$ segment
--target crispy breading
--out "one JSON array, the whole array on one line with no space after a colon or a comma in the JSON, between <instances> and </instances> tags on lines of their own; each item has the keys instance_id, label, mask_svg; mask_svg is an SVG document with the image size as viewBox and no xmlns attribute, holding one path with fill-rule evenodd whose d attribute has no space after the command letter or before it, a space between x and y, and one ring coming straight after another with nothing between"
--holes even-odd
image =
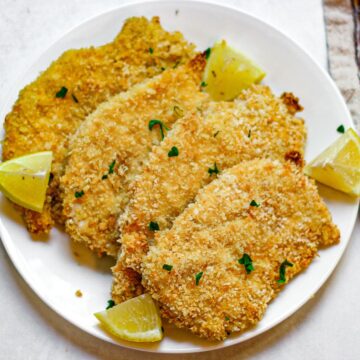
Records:
<instances>
[{"instance_id":1,"label":"crispy breading","mask_svg":"<svg viewBox=\"0 0 360 360\"><path fill-rule=\"evenodd\" d=\"M155 17L150 21L143 17L128 19L114 41L103 46L67 51L55 61L36 80L21 91L18 99L5 120L5 139L3 145L3 160L39 151L49 150L53 151L54 157L52 168L53 178L49 187L46 203L42 213L22 209L30 233L49 232L54 220L61 222L61 195L59 191L59 180L63 170L63 162L67 152L68 140L88 114L92 112L99 104L111 96L128 89L135 84L161 73L163 68L172 67L191 58L194 53L194 46L186 42L180 32L168 33L160 25L159 18ZM65 86L68 90L64 98L55 96Z\"/></svg>"},{"instance_id":2,"label":"crispy breading","mask_svg":"<svg viewBox=\"0 0 360 360\"><path fill-rule=\"evenodd\" d=\"M306 133L303 120L293 116L281 99L275 96L267 86L257 85L246 90L233 102L216 102L206 103L194 114L179 120L160 146L154 149L142 174L133 186L133 195L126 211L119 221L120 225L122 249L119 260L123 262L123 268L129 267L139 271L142 257L146 252L153 235L149 228L150 221L157 222L161 230L171 227L172 222L195 197L199 189L214 179L216 169L222 171L244 160L249 160L260 157L270 157L276 159L284 159L286 152L295 151L303 156ZM122 268L118 265L114 271L113 297L118 302L125 300L122 288L129 288L124 277L118 270ZM179 150L179 156L169 158L166 151L175 145Z\"/></svg>"},{"instance_id":3,"label":"crispy breading","mask_svg":"<svg viewBox=\"0 0 360 360\"><path fill-rule=\"evenodd\" d=\"M82 242L95 252L116 257L119 247L116 222L129 200L129 187L133 180L140 172L152 146L158 145L161 141L161 130L157 124L150 131L148 122L153 119L160 120L169 130L174 122L186 114L196 110L197 106L208 99L207 95L200 91L201 78L206 62L204 55L199 54L187 64L166 70L161 74L133 87L128 91L115 96L103 104L82 123L70 143L65 175L61 179L61 187L64 199L63 207L66 220L66 231L74 240ZM85 192L81 197L76 197L75 192Z\"/></svg>"},{"instance_id":4,"label":"crispy breading","mask_svg":"<svg viewBox=\"0 0 360 360\"><path fill-rule=\"evenodd\" d=\"M319 247L327 242L335 243L339 241L339 231L333 223L328 209L320 197L314 182L302 174L301 169L293 164L267 159L257 159L247 162L243 162L226 171L217 179L200 191L193 204L189 205L175 220L171 229L156 233L154 242L142 264L142 282L146 289L160 304L162 315L179 327L185 328L202 337L217 340L225 339L228 332L245 330L260 321L269 303L284 286L278 282L280 278L280 266L286 260L293 265L286 267L285 276L286 282L308 266L316 255ZM246 253L252 260L253 270L246 271L245 266L238 262ZM171 272L163 268L164 264L172 266ZM203 273L196 285L196 274ZM258 206L252 206L253 199Z\"/></svg>"}]
</instances>

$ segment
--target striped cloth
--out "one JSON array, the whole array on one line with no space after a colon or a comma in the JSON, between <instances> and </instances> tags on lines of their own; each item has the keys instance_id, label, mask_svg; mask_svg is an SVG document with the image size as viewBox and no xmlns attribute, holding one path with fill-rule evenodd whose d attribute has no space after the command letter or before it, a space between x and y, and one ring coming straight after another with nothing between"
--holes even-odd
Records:
<instances>
[{"instance_id":1,"label":"striped cloth","mask_svg":"<svg viewBox=\"0 0 360 360\"><path fill-rule=\"evenodd\" d=\"M348 105L358 131L360 130L360 84L359 80L360 58L360 0L324 0L324 6L329 57L329 71L340 89Z\"/></svg>"}]
</instances>

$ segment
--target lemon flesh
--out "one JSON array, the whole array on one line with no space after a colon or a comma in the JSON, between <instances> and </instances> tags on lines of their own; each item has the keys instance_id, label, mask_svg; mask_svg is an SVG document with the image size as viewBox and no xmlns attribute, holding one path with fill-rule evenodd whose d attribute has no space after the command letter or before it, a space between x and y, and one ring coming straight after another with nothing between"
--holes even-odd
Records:
<instances>
[{"instance_id":1,"label":"lemon flesh","mask_svg":"<svg viewBox=\"0 0 360 360\"><path fill-rule=\"evenodd\" d=\"M38 212L42 211L46 195L46 191L48 186L52 160L53 156L51 151L46 151L27 155L9 160L0 164L0 189L6 197L15 203L21 206Z\"/></svg>"},{"instance_id":2,"label":"lemon flesh","mask_svg":"<svg viewBox=\"0 0 360 360\"><path fill-rule=\"evenodd\" d=\"M239 52L228 46L224 39L223 41L216 43L211 50L204 73L204 77L203 79L205 83L203 89L215 100L231 100L238 96L242 90L255 83L259 83L265 76L265 72L261 69L251 60Z\"/></svg>"},{"instance_id":3,"label":"lemon flesh","mask_svg":"<svg viewBox=\"0 0 360 360\"><path fill-rule=\"evenodd\" d=\"M161 319L157 308L153 300L149 294L144 294L137 297L133 298L104 311L93 314L108 331L115 336L125 340L137 342L155 342L161 340L163 335Z\"/></svg>"},{"instance_id":4,"label":"lemon flesh","mask_svg":"<svg viewBox=\"0 0 360 360\"><path fill-rule=\"evenodd\" d=\"M304 170L307 175L326 185L349 194L357 196L360 196L360 137L354 130L350 128L329 147L325 150L307 165Z\"/></svg>"}]
</instances>

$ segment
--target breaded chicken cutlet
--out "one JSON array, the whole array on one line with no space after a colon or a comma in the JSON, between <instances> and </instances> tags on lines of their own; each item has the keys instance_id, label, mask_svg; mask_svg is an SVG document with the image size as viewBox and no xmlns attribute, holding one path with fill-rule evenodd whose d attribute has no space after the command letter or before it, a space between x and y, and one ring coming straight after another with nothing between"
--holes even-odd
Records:
<instances>
[{"instance_id":1,"label":"breaded chicken cutlet","mask_svg":"<svg viewBox=\"0 0 360 360\"><path fill-rule=\"evenodd\" d=\"M152 146L157 145L161 142L162 132L166 132L165 126L169 130L175 121L189 113L194 112L201 103L207 100L208 96L200 90L201 77L206 63L205 55L200 54L186 64L167 70L155 77L133 87L128 91L115 96L103 104L82 123L70 143L65 173L61 180L61 189L63 193L63 209L66 220L66 230L72 239L83 243L93 251L100 255L105 254L116 257L119 249L117 226L117 218L124 210L129 200L129 187L133 180L140 172ZM150 121L160 121L150 129Z\"/></svg>"},{"instance_id":2,"label":"breaded chicken cutlet","mask_svg":"<svg viewBox=\"0 0 360 360\"><path fill-rule=\"evenodd\" d=\"M5 137L3 145L3 160L40 151L51 150L53 154L52 175L43 212L39 213L26 209L22 209L28 229L33 233L47 233L55 221L62 222L61 209L61 195L59 191L59 182L63 169L63 164L67 151L69 138L76 130L85 117L101 103L111 96L128 89L135 84L161 73L165 68L173 67L190 59L194 54L194 46L186 42L180 32L169 33L162 28L157 16L150 21L143 17L127 19L122 29L113 42L96 48L92 47L84 49L67 51L58 59L33 82L22 90L12 110L5 118Z\"/></svg>"},{"instance_id":3,"label":"breaded chicken cutlet","mask_svg":"<svg viewBox=\"0 0 360 360\"><path fill-rule=\"evenodd\" d=\"M294 116L296 109L300 111L301 107L288 106L290 94L286 94L280 98L276 97L267 86L257 85L246 90L233 102L207 102L193 114L180 119L159 147L154 148L141 175L135 182L132 188L132 196L124 215L119 217L120 241L122 246L118 261L114 269L113 299L118 302L126 300L134 289L134 297L141 289L140 284L133 281L140 278L133 270L140 272L142 259L148 249L148 245L157 229L163 230L171 227L173 221L195 197L199 189L216 178L217 174L242 161L261 157L285 160L290 159L302 166L302 162L306 132L303 120ZM178 148L178 157L168 157L168 151L174 147ZM292 96L293 100L297 103L296 97Z\"/></svg>"},{"instance_id":4,"label":"breaded chicken cutlet","mask_svg":"<svg viewBox=\"0 0 360 360\"><path fill-rule=\"evenodd\" d=\"M160 305L162 316L168 319L178 327L185 328L202 337L214 340L223 340L229 332L246 330L260 321L269 303L292 277L307 268L317 253L319 247L339 242L339 231L332 221L329 211L320 197L314 182L304 175L300 168L289 162L283 162L266 159L258 159L243 162L226 171L210 184L200 190L193 204L189 205L175 220L171 229L155 233L155 239L141 265L142 281L145 288Z\"/></svg>"}]
</instances>

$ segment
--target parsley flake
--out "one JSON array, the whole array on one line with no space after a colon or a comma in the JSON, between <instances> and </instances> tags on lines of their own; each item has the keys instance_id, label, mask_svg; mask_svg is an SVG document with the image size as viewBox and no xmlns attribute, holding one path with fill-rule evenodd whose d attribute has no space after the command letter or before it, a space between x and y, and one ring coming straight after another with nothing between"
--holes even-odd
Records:
<instances>
[{"instance_id":1,"label":"parsley flake","mask_svg":"<svg viewBox=\"0 0 360 360\"><path fill-rule=\"evenodd\" d=\"M168 128L164 125L162 121L155 119L153 119L149 121L148 127L150 131L152 130L155 125L159 125L161 137L161 140L165 139L164 138L164 129L167 130L169 130L169 128Z\"/></svg>"},{"instance_id":2,"label":"parsley flake","mask_svg":"<svg viewBox=\"0 0 360 360\"><path fill-rule=\"evenodd\" d=\"M244 265L245 269L247 274L250 274L254 269L251 258L248 254L244 253L241 259L238 260L238 263Z\"/></svg>"},{"instance_id":3,"label":"parsley flake","mask_svg":"<svg viewBox=\"0 0 360 360\"><path fill-rule=\"evenodd\" d=\"M230 321L230 317L226 316L225 315L225 320L228 321Z\"/></svg>"},{"instance_id":4,"label":"parsley flake","mask_svg":"<svg viewBox=\"0 0 360 360\"><path fill-rule=\"evenodd\" d=\"M101 179L104 180L108 178L108 174L104 174Z\"/></svg>"},{"instance_id":5,"label":"parsley flake","mask_svg":"<svg viewBox=\"0 0 360 360\"><path fill-rule=\"evenodd\" d=\"M180 63L179 59L175 64L174 63L173 69L177 68Z\"/></svg>"},{"instance_id":6,"label":"parsley flake","mask_svg":"<svg viewBox=\"0 0 360 360\"><path fill-rule=\"evenodd\" d=\"M110 174L114 173L114 169L116 161L117 160L113 160L109 166L109 170L108 173Z\"/></svg>"},{"instance_id":7,"label":"parsley flake","mask_svg":"<svg viewBox=\"0 0 360 360\"><path fill-rule=\"evenodd\" d=\"M72 98L75 103L79 103L78 99L77 98L74 94L71 94Z\"/></svg>"},{"instance_id":8,"label":"parsley flake","mask_svg":"<svg viewBox=\"0 0 360 360\"><path fill-rule=\"evenodd\" d=\"M259 207L261 205L258 203L254 200L253 199L250 203L250 206L257 207Z\"/></svg>"},{"instance_id":9,"label":"parsley flake","mask_svg":"<svg viewBox=\"0 0 360 360\"><path fill-rule=\"evenodd\" d=\"M210 56L211 52L211 48L207 48L204 53L205 55L206 60L208 60L208 59Z\"/></svg>"},{"instance_id":10,"label":"parsley flake","mask_svg":"<svg viewBox=\"0 0 360 360\"><path fill-rule=\"evenodd\" d=\"M292 267L293 267L293 264L290 262L286 260L281 263L279 271L280 276L278 280L276 281L280 284L282 284L286 282L285 271L287 266Z\"/></svg>"},{"instance_id":11,"label":"parsley flake","mask_svg":"<svg viewBox=\"0 0 360 360\"><path fill-rule=\"evenodd\" d=\"M249 129L248 133L247 137L248 136L249 139L251 136L251 129Z\"/></svg>"},{"instance_id":12,"label":"parsley flake","mask_svg":"<svg viewBox=\"0 0 360 360\"><path fill-rule=\"evenodd\" d=\"M337 129L338 132L340 133L344 133L345 132L345 128L344 125L340 125Z\"/></svg>"},{"instance_id":13,"label":"parsley flake","mask_svg":"<svg viewBox=\"0 0 360 360\"><path fill-rule=\"evenodd\" d=\"M165 270L170 272L172 270L173 266L172 265L164 264L162 268Z\"/></svg>"},{"instance_id":14,"label":"parsley flake","mask_svg":"<svg viewBox=\"0 0 360 360\"><path fill-rule=\"evenodd\" d=\"M220 173L220 171L217 167L216 161L214 164L214 168L213 169L211 168L208 169L208 173L209 173L211 177L212 174L216 174L216 175Z\"/></svg>"},{"instance_id":15,"label":"parsley flake","mask_svg":"<svg viewBox=\"0 0 360 360\"><path fill-rule=\"evenodd\" d=\"M162 66L161 69L163 72L166 68Z\"/></svg>"},{"instance_id":16,"label":"parsley flake","mask_svg":"<svg viewBox=\"0 0 360 360\"><path fill-rule=\"evenodd\" d=\"M75 195L75 198L80 198L84 195L84 191L82 190L80 191L76 191L74 195Z\"/></svg>"},{"instance_id":17,"label":"parsley flake","mask_svg":"<svg viewBox=\"0 0 360 360\"><path fill-rule=\"evenodd\" d=\"M159 231L160 229L158 223L156 222L151 221L148 226L149 226L149 230L152 231Z\"/></svg>"},{"instance_id":18,"label":"parsley flake","mask_svg":"<svg viewBox=\"0 0 360 360\"><path fill-rule=\"evenodd\" d=\"M195 277L195 282L198 287L201 278L203 274L203 272L200 272L196 274Z\"/></svg>"},{"instance_id":19,"label":"parsley flake","mask_svg":"<svg viewBox=\"0 0 360 360\"><path fill-rule=\"evenodd\" d=\"M67 94L68 90L67 88L63 86L56 94L56 98L65 98L66 94Z\"/></svg>"},{"instance_id":20,"label":"parsley flake","mask_svg":"<svg viewBox=\"0 0 360 360\"><path fill-rule=\"evenodd\" d=\"M106 308L106 310L111 308L115 306L115 302L112 300L108 300L107 302L108 304Z\"/></svg>"},{"instance_id":21,"label":"parsley flake","mask_svg":"<svg viewBox=\"0 0 360 360\"><path fill-rule=\"evenodd\" d=\"M206 82L202 81L200 85L202 87L206 87L208 84Z\"/></svg>"},{"instance_id":22,"label":"parsley flake","mask_svg":"<svg viewBox=\"0 0 360 360\"><path fill-rule=\"evenodd\" d=\"M179 155L179 151L177 147L175 146L174 145L168 153L168 157L175 157Z\"/></svg>"},{"instance_id":23,"label":"parsley flake","mask_svg":"<svg viewBox=\"0 0 360 360\"><path fill-rule=\"evenodd\" d=\"M154 51L152 47L149 48L149 53L152 54L153 54Z\"/></svg>"}]
</instances>

